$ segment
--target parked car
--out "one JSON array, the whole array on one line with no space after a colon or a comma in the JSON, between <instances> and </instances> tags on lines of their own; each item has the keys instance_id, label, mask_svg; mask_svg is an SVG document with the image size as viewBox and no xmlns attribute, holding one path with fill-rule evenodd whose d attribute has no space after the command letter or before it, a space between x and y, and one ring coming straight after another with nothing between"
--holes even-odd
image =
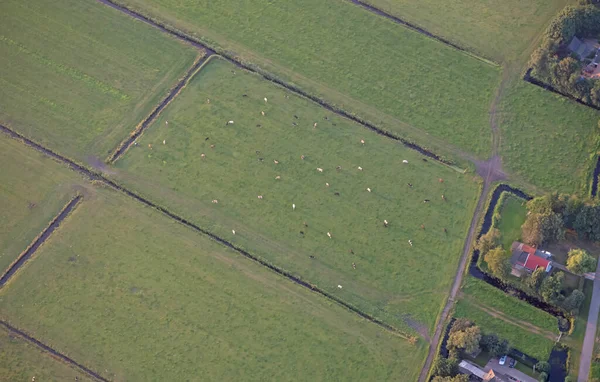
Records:
<instances>
[{"instance_id":1,"label":"parked car","mask_svg":"<svg viewBox=\"0 0 600 382\"><path fill-rule=\"evenodd\" d=\"M506 355L502 356L499 360L499 365L504 365L507 359L507 356Z\"/></svg>"},{"instance_id":2,"label":"parked car","mask_svg":"<svg viewBox=\"0 0 600 382\"><path fill-rule=\"evenodd\" d=\"M511 359L509 365L510 368L515 368L515 367L517 363L518 362L514 359Z\"/></svg>"}]
</instances>

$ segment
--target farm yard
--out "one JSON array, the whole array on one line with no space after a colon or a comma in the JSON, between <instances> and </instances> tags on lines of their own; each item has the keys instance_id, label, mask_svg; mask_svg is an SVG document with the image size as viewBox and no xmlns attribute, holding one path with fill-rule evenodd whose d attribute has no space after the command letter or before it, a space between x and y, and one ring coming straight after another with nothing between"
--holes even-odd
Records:
<instances>
[{"instance_id":1,"label":"farm yard","mask_svg":"<svg viewBox=\"0 0 600 382\"><path fill-rule=\"evenodd\" d=\"M414 346L404 339L330 302L207 238L171 221L159 213L110 190L96 188L72 214L7 289L0 290L0 312L7 321L28 328L29 332L95 370L108 380L195 379L226 380L263 380L273 378L280 380L325 380L333 377L342 379L385 380L401 373L412 380L418 372L426 348L422 344ZM302 367L302 374L298 374L297 367L311 364L312 372Z\"/></svg>"},{"instance_id":2,"label":"farm yard","mask_svg":"<svg viewBox=\"0 0 600 382\"><path fill-rule=\"evenodd\" d=\"M508 293L478 279L471 256L492 191L500 182L534 196L567 191L586 203L574 221L596 209L591 177L600 152L599 112L523 80L530 53L540 45L545 28L569 0L485 1L344 0L264 1L89 0L21 3L11 0L0 3L0 338L0 380L93 380L98 381L197 380L397 380L437 382L445 326L451 317L470 319L485 334L508 340L511 346L541 360L547 360L558 336L558 318ZM556 312L569 318L574 328L559 341L569 349L568 375L587 382L584 366L591 355L584 343L593 284L572 273L559 303L575 303L577 288L586 291L576 308ZM507 198L493 220L503 235L493 244L509 249L528 213L520 199ZM482 254L478 272L502 270ZM577 233L586 234L587 221L578 223ZM479 363L493 352L486 347ZM549 380L564 379L552 370Z\"/></svg>"},{"instance_id":3,"label":"farm yard","mask_svg":"<svg viewBox=\"0 0 600 382\"><path fill-rule=\"evenodd\" d=\"M90 161L90 157L104 158L159 102L192 65L201 53L150 27L139 22L134 22L127 17L94 1L73 2L65 0L48 2L37 0L26 3L9 0L0 4L0 55L3 59L0 68L0 98L2 105L0 122L36 141L68 155L80 162Z\"/></svg>"}]
</instances>

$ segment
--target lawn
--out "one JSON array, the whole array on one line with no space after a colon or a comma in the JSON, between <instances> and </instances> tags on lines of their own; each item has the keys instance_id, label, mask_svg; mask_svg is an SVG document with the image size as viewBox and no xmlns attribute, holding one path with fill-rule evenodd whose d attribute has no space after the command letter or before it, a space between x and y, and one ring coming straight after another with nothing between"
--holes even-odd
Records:
<instances>
[{"instance_id":1,"label":"lawn","mask_svg":"<svg viewBox=\"0 0 600 382\"><path fill-rule=\"evenodd\" d=\"M120 194L106 189L96 189L80 205L11 284L0 292L0 317L113 381L178 380L226 381L237 380L370 380L377 381L394 379L401 375L408 380L415 380L428 350L422 341L413 346L406 340L249 260L235 252Z\"/></svg>"},{"instance_id":2,"label":"lawn","mask_svg":"<svg viewBox=\"0 0 600 382\"><path fill-rule=\"evenodd\" d=\"M426 0L362 0L425 29L434 34L445 38L469 50L498 62L509 60L526 50L531 43L544 28L547 22L562 8L571 1L565 0L506 0L502 1L492 0L468 0L448 1Z\"/></svg>"},{"instance_id":3,"label":"lawn","mask_svg":"<svg viewBox=\"0 0 600 382\"><path fill-rule=\"evenodd\" d=\"M514 241L519 241L521 236L521 227L526 220L527 210L525 206L525 201L522 199L510 194L506 194L504 197L504 202L500 211L501 216L495 227L501 232L501 242L502 246L507 252L511 252L511 246Z\"/></svg>"},{"instance_id":4,"label":"lawn","mask_svg":"<svg viewBox=\"0 0 600 382\"><path fill-rule=\"evenodd\" d=\"M8 0L0 3L0 55L3 59L0 68L0 122L18 131L32 139L83 163L93 156L103 159L114 149L159 102L191 66L198 53L194 48L183 44L149 26L128 17L95 1L74 1L63 0L51 1L35 0L27 2Z\"/></svg>"},{"instance_id":5,"label":"lawn","mask_svg":"<svg viewBox=\"0 0 600 382\"><path fill-rule=\"evenodd\" d=\"M515 297L509 295L485 282L469 276L466 278L462 288L462 292L473 301L483 304L491 308L498 310L516 320L529 323L549 332L554 332L558 337L558 329L557 318Z\"/></svg>"},{"instance_id":6,"label":"lawn","mask_svg":"<svg viewBox=\"0 0 600 382\"><path fill-rule=\"evenodd\" d=\"M461 174L395 142L339 117L252 74L240 70L216 57L204 67L122 159L116 163L115 177L119 182L258 256L399 327L407 324L432 329L450 287L478 192L478 186L471 176Z\"/></svg>"},{"instance_id":7,"label":"lawn","mask_svg":"<svg viewBox=\"0 0 600 382\"><path fill-rule=\"evenodd\" d=\"M462 299L456 304L454 317L459 318L467 318L472 321L481 328L483 333L495 333L501 338L507 339L512 347L540 360L547 360L554 344L553 341L543 336L533 333L500 319L494 317L472 304L467 299Z\"/></svg>"},{"instance_id":8,"label":"lawn","mask_svg":"<svg viewBox=\"0 0 600 382\"><path fill-rule=\"evenodd\" d=\"M590 181L600 145L600 136L598 132L598 121L600 114L591 108L581 105L526 82L518 80L509 87L500 107L499 125L502 135L500 150L503 157L503 167L515 176L517 182L521 179L537 186L543 191L555 191L567 193L577 193L583 196L589 195Z\"/></svg>"},{"instance_id":9,"label":"lawn","mask_svg":"<svg viewBox=\"0 0 600 382\"><path fill-rule=\"evenodd\" d=\"M120 0L118 1L201 39L246 61L252 62L313 94L317 95L390 131L435 149L444 147L446 142L484 158L490 153L491 135L489 125L489 107L500 79L500 69L367 11L348 2L339 0L272 1L268 0L222 0L217 2L206 0Z\"/></svg>"},{"instance_id":10,"label":"lawn","mask_svg":"<svg viewBox=\"0 0 600 382\"><path fill-rule=\"evenodd\" d=\"M20 338L10 333L2 326L0 326L0 381L8 382L25 381L39 381L72 381L76 380L83 381L93 381L85 375L56 359Z\"/></svg>"},{"instance_id":11,"label":"lawn","mask_svg":"<svg viewBox=\"0 0 600 382\"><path fill-rule=\"evenodd\" d=\"M0 133L0 162L2 166L0 173L0 226L0 276L8 267L33 240L44 229L63 207L77 192L76 184L81 183L81 178L66 168L55 164L52 160L14 140Z\"/></svg>"}]
</instances>

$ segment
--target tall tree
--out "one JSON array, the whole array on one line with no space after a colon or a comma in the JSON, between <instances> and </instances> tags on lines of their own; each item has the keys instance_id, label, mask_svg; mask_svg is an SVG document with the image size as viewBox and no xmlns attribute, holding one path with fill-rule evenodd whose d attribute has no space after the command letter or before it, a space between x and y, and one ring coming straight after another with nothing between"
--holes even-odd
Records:
<instances>
[{"instance_id":1,"label":"tall tree","mask_svg":"<svg viewBox=\"0 0 600 382\"><path fill-rule=\"evenodd\" d=\"M492 248L496 247L499 243L500 236L500 232L497 228L492 228L485 234L480 237L477 243L476 247L480 252L480 256L485 256Z\"/></svg>"},{"instance_id":2,"label":"tall tree","mask_svg":"<svg viewBox=\"0 0 600 382\"><path fill-rule=\"evenodd\" d=\"M561 292L564 276L562 272L558 272L545 278L542 283L540 289L540 295L544 301L549 302L547 303L557 304L561 302Z\"/></svg>"},{"instance_id":3,"label":"tall tree","mask_svg":"<svg viewBox=\"0 0 600 382\"><path fill-rule=\"evenodd\" d=\"M529 213L525 222L522 226L522 235L523 241L530 245L537 246L562 240L565 234L564 223L560 215L551 211L550 213Z\"/></svg>"},{"instance_id":4,"label":"tall tree","mask_svg":"<svg viewBox=\"0 0 600 382\"><path fill-rule=\"evenodd\" d=\"M496 247L487 253L484 258L493 275L501 279L505 279L510 273L511 267L506 253L502 247Z\"/></svg>"},{"instance_id":5,"label":"tall tree","mask_svg":"<svg viewBox=\"0 0 600 382\"><path fill-rule=\"evenodd\" d=\"M563 302L562 306L566 310L573 314L575 314L578 312L581 305L585 299L585 294L576 288Z\"/></svg>"},{"instance_id":6,"label":"tall tree","mask_svg":"<svg viewBox=\"0 0 600 382\"><path fill-rule=\"evenodd\" d=\"M567 264L567 268L574 273L579 274L590 272L594 271L596 267L596 260L591 256L583 249L571 249L568 254Z\"/></svg>"},{"instance_id":7,"label":"tall tree","mask_svg":"<svg viewBox=\"0 0 600 382\"><path fill-rule=\"evenodd\" d=\"M444 377L450 377L455 376L458 372L458 360L454 358L450 358L438 357L435 362L432 371L432 375Z\"/></svg>"},{"instance_id":8,"label":"tall tree","mask_svg":"<svg viewBox=\"0 0 600 382\"><path fill-rule=\"evenodd\" d=\"M600 240L600 206L596 205L584 205L579 212L575 220L574 227L580 237L596 241Z\"/></svg>"},{"instance_id":9,"label":"tall tree","mask_svg":"<svg viewBox=\"0 0 600 382\"><path fill-rule=\"evenodd\" d=\"M481 339L481 333L480 328L476 326L473 326L468 328L463 331L458 331L451 334L448 339L447 346L450 349L460 349L464 350L468 354L473 354L479 350L479 343Z\"/></svg>"},{"instance_id":10,"label":"tall tree","mask_svg":"<svg viewBox=\"0 0 600 382\"><path fill-rule=\"evenodd\" d=\"M525 285L537 293L539 290L545 277L547 276L545 269L541 268L537 268L531 275L525 279L524 280Z\"/></svg>"}]
</instances>

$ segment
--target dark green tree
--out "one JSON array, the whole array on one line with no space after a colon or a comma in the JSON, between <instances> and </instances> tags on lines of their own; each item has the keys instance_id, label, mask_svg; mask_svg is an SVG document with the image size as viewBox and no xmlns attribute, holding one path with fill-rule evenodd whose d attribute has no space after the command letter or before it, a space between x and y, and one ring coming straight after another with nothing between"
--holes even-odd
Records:
<instances>
[{"instance_id":1,"label":"dark green tree","mask_svg":"<svg viewBox=\"0 0 600 382\"><path fill-rule=\"evenodd\" d=\"M585 299L584 293L577 289L576 289L564 300L562 305L564 309L573 314L577 314L581 305Z\"/></svg>"},{"instance_id":2,"label":"dark green tree","mask_svg":"<svg viewBox=\"0 0 600 382\"><path fill-rule=\"evenodd\" d=\"M458 372L458 360L455 358L450 358L438 357L435 362L432 371L432 375L444 377L450 377L455 376Z\"/></svg>"},{"instance_id":3,"label":"dark green tree","mask_svg":"<svg viewBox=\"0 0 600 382\"><path fill-rule=\"evenodd\" d=\"M562 272L558 272L554 274L545 278L542 283L539 292L543 300L549 303L556 304L560 304L562 295L561 293L564 276Z\"/></svg>"}]
</instances>

